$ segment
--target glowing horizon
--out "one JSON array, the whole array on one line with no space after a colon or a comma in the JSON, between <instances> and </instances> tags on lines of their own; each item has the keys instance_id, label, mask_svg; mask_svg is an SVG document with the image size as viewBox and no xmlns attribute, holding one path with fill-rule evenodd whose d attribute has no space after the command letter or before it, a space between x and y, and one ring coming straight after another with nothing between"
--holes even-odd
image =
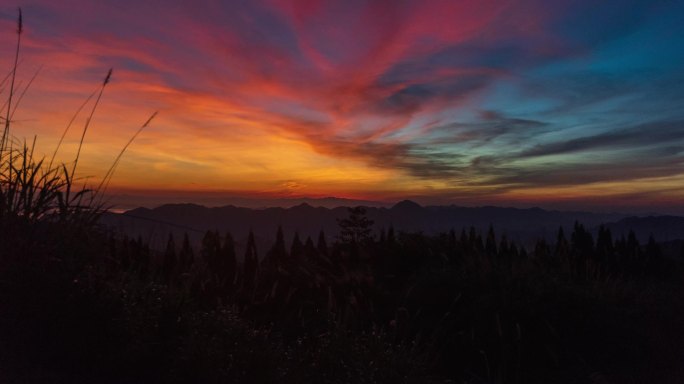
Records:
<instances>
[{"instance_id":1,"label":"glowing horizon","mask_svg":"<svg viewBox=\"0 0 684 384\"><path fill-rule=\"evenodd\" d=\"M683 212L684 189L684 40L678 24L684 12L684 5L666 1L631 1L618 5L563 1L376 1L283 1L205 2L201 5L172 2L97 1L21 1L24 21L18 78L24 87L38 68L42 68L16 113L12 133L19 138L39 137L39 151L49 157L72 115L101 82L110 67L115 69L88 132L78 172L80 177L102 178L123 145L155 110L160 114L126 152L111 183L111 193L214 193L266 197L338 197L387 201L413 197L421 202L623 208ZM0 7L0 68L10 69L16 38L16 7ZM82 112L60 151L59 161L72 161L86 114Z\"/></svg>"}]
</instances>

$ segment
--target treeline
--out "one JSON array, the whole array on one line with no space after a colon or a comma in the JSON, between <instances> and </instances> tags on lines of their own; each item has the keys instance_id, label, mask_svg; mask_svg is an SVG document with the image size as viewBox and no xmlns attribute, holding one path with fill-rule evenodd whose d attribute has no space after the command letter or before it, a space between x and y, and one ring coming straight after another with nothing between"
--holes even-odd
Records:
<instances>
[{"instance_id":1,"label":"treeline","mask_svg":"<svg viewBox=\"0 0 684 384\"><path fill-rule=\"evenodd\" d=\"M681 348L659 350L642 331L644 326L670 332L671 328L659 320L643 323L642 308L634 300L638 296L670 322L684 317L673 303L682 302L675 290L657 288L663 286L681 287L680 264L663 256L654 238L640 245L633 233L615 240L609 230L600 227L596 238L578 222L567 235L561 227L553 244L542 240L527 248L496 234L493 227L483 233L471 228L436 235L376 230L361 209L351 209L348 218L339 221L340 234L333 240L321 232L316 239L295 236L287 242L280 228L270 249L258 252L253 234L248 237L244 255L236 255L236 244L230 233L206 232L198 249L192 247L187 235L180 239L169 235L165 251L155 251L140 239L131 239L94 228L74 231L68 227L48 224L28 227L4 226L13 236L13 247L5 249L0 266L3 302L8 303L6 316L0 318L11 351L0 355L0 364L24 350L27 360L36 358L32 346L50 352L43 358L60 368L79 360L126 382L214 382L226 380L260 382L429 382L449 379L458 382L574 382L612 371L618 377L652 374L653 363L682 356ZM647 352L650 357L639 364L625 364ZM684 340L681 330L671 332L672 340Z\"/></svg>"},{"instance_id":2,"label":"treeline","mask_svg":"<svg viewBox=\"0 0 684 384\"><path fill-rule=\"evenodd\" d=\"M248 237L245 254L240 259L235 251L235 242L230 233L206 232L198 251L192 248L187 235L179 242L169 234L165 252L154 252L139 239L110 240L113 266L123 270L136 271L143 276L166 284L173 289L186 289L206 308L232 304L242 312L262 316L264 321L284 322L286 309L304 318L333 316L339 321L350 326L364 324L385 324L395 313L378 313L378 306L367 301L376 296L375 290L389 289L394 296L401 296L415 277L426 271L459 269L481 275L496 273L513 273L515 268L529 264L572 281L599 281L612 278L665 280L674 276L678 266L676 261L665 257L652 235L646 244L640 244L634 233L614 239L609 229L600 226L596 238L580 224L576 223L567 237L563 228L559 228L555 244L540 240L529 250L502 236L496 236L493 226L484 235L472 228L431 236L420 233L395 233L394 229L382 230L374 237L368 231L359 239L341 236L329 246L326 235L321 231L315 243L309 236L303 241L296 232L287 247L282 229L278 228L273 246L260 257L252 233Z\"/></svg>"},{"instance_id":3,"label":"treeline","mask_svg":"<svg viewBox=\"0 0 684 384\"><path fill-rule=\"evenodd\" d=\"M503 382L524 373L531 379L559 361L541 369L538 363L510 362L523 353L545 362L549 356L540 356L538 350L559 348L549 327L541 323L550 321L547 315L570 329L578 314L569 313L560 318L556 314L566 312L555 305L568 299L558 286L568 290L616 282L630 282L644 285L677 279L679 266L674 260L666 259L652 236L647 244L640 244L634 233L615 239L607 228L600 227L596 238L577 222L568 235L560 227L555 243L549 244L542 239L529 249L496 234L493 228L482 234L472 228L431 236L420 233L397 233L391 228L371 234L372 222L352 210L349 218L340 222L340 236L330 244L322 231L317 239L301 239L296 233L287 247L281 228L276 232L274 244L260 258L252 234L248 237L245 256L239 261L232 236L212 231L206 233L196 253L190 246L186 235L179 246L171 235L165 250L151 258L130 255L128 259L149 260L149 265L136 266L141 271L155 271L150 275L173 290L186 292L202 309L229 308L258 327L278 332L288 340L314 336L330 331L331 327L358 335L381 333L395 346L411 347L412 353L419 353L432 370L448 377L463 379L466 373L488 376L485 371L498 371ZM481 314L489 328L482 329L470 340L460 339L459 332L473 332L483 325L474 315L482 311L480 299L490 307ZM526 333L525 347L512 336L520 332ZM470 302L455 312L454 300ZM525 311L558 312L533 317ZM479 356L484 352L491 355L484 366ZM448 361L452 356L460 356L460 365ZM127 255L131 248L116 253ZM450 337L438 337L441 332Z\"/></svg>"}]
</instances>

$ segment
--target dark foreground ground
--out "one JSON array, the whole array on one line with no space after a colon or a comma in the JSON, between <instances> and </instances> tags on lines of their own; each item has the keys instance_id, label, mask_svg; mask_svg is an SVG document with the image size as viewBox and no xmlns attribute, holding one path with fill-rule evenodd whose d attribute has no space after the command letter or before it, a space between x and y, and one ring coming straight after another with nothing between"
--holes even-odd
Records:
<instances>
[{"instance_id":1,"label":"dark foreground ground","mask_svg":"<svg viewBox=\"0 0 684 384\"><path fill-rule=\"evenodd\" d=\"M684 383L684 281L679 260L666 259L655 242L640 244L634 236L615 239L603 228L595 239L580 224L559 234L555 243L538 242L533 249L523 248L494 233L463 230L430 237L419 233L371 232L370 224L352 213L348 222L341 222L342 236L333 242L323 234L317 239L285 239L277 232L272 248L263 253L248 242L246 254L237 256L230 234L206 233L200 249L192 249L185 240L170 238L166 252L154 252L140 240L120 237L94 226L68 225L57 222L26 223L18 219L0 221L0 383L402 383Z\"/></svg>"}]
</instances>

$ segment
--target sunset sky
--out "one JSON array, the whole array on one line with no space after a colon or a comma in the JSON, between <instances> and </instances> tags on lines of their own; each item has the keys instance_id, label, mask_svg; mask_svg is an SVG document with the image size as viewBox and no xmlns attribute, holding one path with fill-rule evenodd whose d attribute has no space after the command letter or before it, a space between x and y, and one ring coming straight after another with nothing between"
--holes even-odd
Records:
<instances>
[{"instance_id":1,"label":"sunset sky","mask_svg":"<svg viewBox=\"0 0 684 384\"><path fill-rule=\"evenodd\" d=\"M684 211L684 1L558 1L540 0L490 1L421 0L411 1L134 1L20 0L16 5L6 1L0 7L0 66L3 78L11 69L16 40L17 6L23 9L24 25L18 75L20 89L41 69L14 116L13 134L20 138L38 136L38 150L49 157L70 118L113 68L112 82L106 88L86 138L78 174L97 184L125 143L155 110L160 114L128 149L111 184L112 196L131 194L154 196L181 194L188 200L205 195L269 197L329 196L388 201L411 198L424 204L501 205L671 213ZM81 113L60 154L61 161L72 162L86 115ZM6 82L0 95L5 99L8 91Z\"/></svg>"}]
</instances>

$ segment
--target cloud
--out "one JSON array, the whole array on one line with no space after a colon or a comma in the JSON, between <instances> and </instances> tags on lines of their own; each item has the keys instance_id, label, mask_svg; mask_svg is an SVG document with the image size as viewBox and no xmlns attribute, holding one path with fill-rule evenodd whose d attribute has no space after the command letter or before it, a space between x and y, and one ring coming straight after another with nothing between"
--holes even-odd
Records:
<instances>
[{"instance_id":1,"label":"cloud","mask_svg":"<svg viewBox=\"0 0 684 384\"><path fill-rule=\"evenodd\" d=\"M546 122L530 119L507 116L497 111L488 110L486 111L481 111L478 121L472 122L452 122L447 124L434 126L429 130L436 137L429 142L434 145L453 143L468 143L472 146L481 146L503 137L507 137L507 143L513 147L520 145L531 138L542 133L547 132L553 128Z\"/></svg>"},{"instance_id":2,"label":"cloud","mask_svg":"<svg viewBox=\"0 0 684 384\"><path fill-rule=\"evenodd\" d=\"M440 194L439 188L468 188L510 193L529 187L579 186L600 181L679 174L681 163L681 113L683 49L680 29L674 29L680 8L667 2L630 1L626 4L559 1L552 7L540 0L500 1L401 0L397 1L212 1L195 4L179 1L156 2L67 0L59 3L37 0L24 8L26 30L20 75L25 76L31 66L45 64L44 79L38 79L24 105L39 121L25 124L25 134L34 129L48 139L58 135L79 103L92 91L108 68L114 67L114 79L97 114L91 137L98 145L98 156L114 157L119 147L106 148L121 137L123 127L137 127L152 110L162 110L157 125L135 144L149 152L135 158L163 165L163 171L134 178L142 189L147 178L159 187L182 178L213 187L239 188L251 177L256 190L296 180L302 193L311 188L325 189L308 175L335 175L339 187L346 178L364 179L363 189L387 191L393 187L408 194L424 185L439 185L431 193ZM13 32L15 10L0 6L0 29ZM194 158L202 159L203 169L191 175L183 164ZM0 45L12 48L15 35L0 32ZM0 68L10 65L10 55L0 56ZM355 175L330 169L355 169Z\"/></svg>"},{"instance_id":3,"label":"cloud","mask_svg":"<svg viewBox=\"0 0 684 384\"><path fill-rule=\"evenodd\" d=\"M549 156L586 151L612 149L626 149L635 150L639 148L660 145L669 145L675 142L684 142L682 131L684 127L684 121L657 121L617 130L613 130L604 133L567 140L537 145L518 154L518 158Z\"/></svg>"}]
</instances>

